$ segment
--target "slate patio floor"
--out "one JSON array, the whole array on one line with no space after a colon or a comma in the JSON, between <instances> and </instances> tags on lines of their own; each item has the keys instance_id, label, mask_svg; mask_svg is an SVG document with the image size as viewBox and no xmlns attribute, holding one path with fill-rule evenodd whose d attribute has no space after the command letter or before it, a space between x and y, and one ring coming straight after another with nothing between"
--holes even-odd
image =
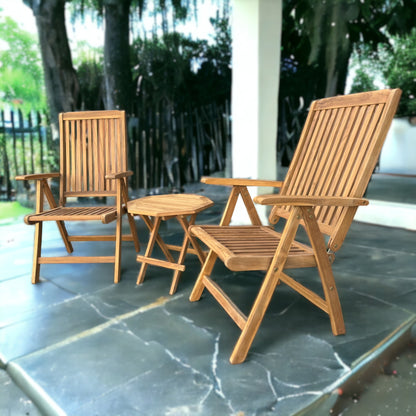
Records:
<instances>
[{"instance_id":1,"label":"slate patio floor","mask_svg":"<svg viewBox=\"0 0 416 416\"><path fill-rule=\"evenodd\" d=\"M122 281L117 286L112 283L112 265L42 265L41 284L30 284L33 228L19 222L0 226L0 415L129 415L193 415L214 416L325 414L315 413L319 403L332 400L337 387L362 366L376 357L378 353L409 334L416 321L416 235L414 231L355 222L333 266L347 329L346 335L333 337L327 316L283 285L278 289L245 363L234 367L227 360L240 331L208 294L198 303L189 303L188 297L200 266L195 256L189 255L176 295L168 296L172 271L150 266L141 287L134 284L139 270L132 244L123 243ZM243 310L249 308L262 277L260 273L233 274L219 264L214 273ZM224 201L224 193L199 185L191 190L208 196L218 203L199 216L197 222L218 223ZM45 253L64 252L56 226L50 223ZM163 228L164 237L173 242L179 241L181 235L179 225L168 223ZM311 271L303 270L295 275L315 288L318 283ZM148 239L144 224L137 222L143 250ZM78 243L83 256L94 252L88 244ZM111 252L109 243L101 243L102 250ZM369 199L380 191L376 185ZM85 225L74 223L72 229Z\"/></svg>"}]
</instances>

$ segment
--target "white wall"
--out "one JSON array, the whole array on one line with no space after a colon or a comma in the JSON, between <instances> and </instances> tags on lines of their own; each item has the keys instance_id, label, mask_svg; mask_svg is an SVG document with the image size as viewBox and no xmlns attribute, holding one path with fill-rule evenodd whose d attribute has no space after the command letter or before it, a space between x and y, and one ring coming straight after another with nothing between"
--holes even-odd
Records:
<instances>
[{"instance_id":1,"label":"white wall","mask_svg":"<svg viewBox=\"0 0 416 416\"><path fill-rule=\"evenodd\" d=\"M407 118L397 118L394 119L381 152L379 165L381 173L388 173L412 175L416 175L416 126L412 126L409 122Z\"/></svg>"},{"instance_id":2,"label":"white wall","mask_svg":"<svg viewBox=\"0 0 416 416\"><path fill-rule=\"evenodd\" d=\"M280 65L281 13L281 0L235 0L233 7L232 26L233 37L232 78L232 176L241 178L276 179L276 151L278 92ZM239 212L243 211L239 205L234 218L234 222L238 221ZM258 194L259 189L249 189L253 196ZM265 193L266 189L262 188L259 193Z\"/></svg>"}]
</instances>

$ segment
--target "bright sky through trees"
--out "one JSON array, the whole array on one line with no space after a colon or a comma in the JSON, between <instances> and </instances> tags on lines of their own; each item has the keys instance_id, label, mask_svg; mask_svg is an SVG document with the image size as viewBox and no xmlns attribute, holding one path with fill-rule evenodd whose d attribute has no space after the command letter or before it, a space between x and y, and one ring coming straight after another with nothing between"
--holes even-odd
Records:
<instances>
[{"instance_id":1,"label":"bright sky through trees","mask_svg":"<svg viewBox=\"0 0 416 416\"><path fill-rule=\"evenodd\" d=\"M70 13L67 13L66 19L67 34L73 49L80 40L94 47L103 46L104 34L103 26L99 25L88 16L77 19L75 24L72 23ZM215 17L216 7L210 0L200 0L198 4L199 13L197 23L193 18L183 24L177 24L177 29L187 35L191 35L195 38L208 38L214 34L213 28L209 20L210 17ZM31 33L36 33L37 30L34 16L30 8L25 5L22 0L0 0L0 16L10 16L24 30ZM150 27L153 23L153 17L148 17L144 24ZM140 25L137 18L133 20L139 27ZM140 28L134 32L140 32Z\"/></svg>"}]
</instances>

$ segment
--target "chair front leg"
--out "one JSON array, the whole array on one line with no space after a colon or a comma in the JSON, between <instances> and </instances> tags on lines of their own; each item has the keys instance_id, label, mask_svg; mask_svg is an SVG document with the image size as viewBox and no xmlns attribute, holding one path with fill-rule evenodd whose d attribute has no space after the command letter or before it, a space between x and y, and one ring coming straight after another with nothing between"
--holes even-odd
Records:
<instances>
[{"instance_id":1,"label":"chair front leg","mask_svg":"<svg viewBox=\"0 0 416 416\"><path fill-rule=\"evenodd\" d=\"M283 271L290 248L295 238L299 224L301 210L296 206L292 211L283 231L282 236L274 257L270 265L265 278L248 317L246 323L230 357L231 364L237 364L241 363L245 360L249 350L266 312L276 287L279 282L279 277Z\"/></svg>"},{"instance_id":2,"label":"chair front leg","mask_svg":"<svg viewBox=\"0 0 416 416\"><path fill-rule=\"evenodd\" d=\"M115 284L119 283L120 279L121 261L121 253L122 231L122 186L120 178L117 182L116 210L117 210L116 228L115 239L115 250L114 281Z\"/></svg>"},{"instance_id":3,"label":"chair front leg","mask_svg":"<svg viewBox=\"0 0 416 416\"><path fill-rule=\"evenodd\" d=\"M40 266L39 259L41 256L42 232L42 222L38 222L35 224L34 243L33 259L32 272L32 284L35 284L39 282ZM44 207L44 201L43 184L41 180L37 180L36 183L36 213L42 212Z\"/></svg>"}]
</instances>

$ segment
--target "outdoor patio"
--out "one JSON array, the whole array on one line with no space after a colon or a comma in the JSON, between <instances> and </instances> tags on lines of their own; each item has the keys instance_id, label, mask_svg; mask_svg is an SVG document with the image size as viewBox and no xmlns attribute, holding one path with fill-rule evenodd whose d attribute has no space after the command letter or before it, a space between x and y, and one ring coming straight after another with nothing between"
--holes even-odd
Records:
<instances>
[{"instance_id":1,"label":"outdoor patio","mask_svg":"<svg viewBox=\"0 0 416 416\"><path fill-rule=\"evenodd\" d=\"M197 257L188 255L184 272L176 294L168 296L172 271L150 266L141 287L135 284L139 269L132 243L123 243L122 281L114 286L112 265L42 265L41 284L30 284L34 229L21 221L0 227L0 259L3 270L0 276L0 368L0 415L204 415L262 415L327 414L337 397L337 388L396 344L407 342L416 319L416 244L414 231L355 222L333 266L347 329L346 335L333 337L327 316L282 284L278 289L245 363L234 366L227 361L239 333L238 329L208 294L194 304L187 299L200 267ZM381 175L371 181L367 198L416 204L415 178L398 178ZM262 277L261 273L246 273L237 277L218 263L215 273L224 288L232 293L243 310L249 308ZM199 215L198 223L218 223L226 197L223 188L197 184L186 191L205 194L217 203ZM44 229L49 254L65 253L55 224L47 224ZM172 222L165 225L162 235L172 242L179 242L181 234L179 225ZM136 221L143 252L148 236L144 223ZM300 281L307 281L312 276L310 269L296 272ZM92 254L92 248L84 243L77 243L84 255ZM103 249L111 251L111 244L99 243Z\"/></svg>"}]
</instances>

